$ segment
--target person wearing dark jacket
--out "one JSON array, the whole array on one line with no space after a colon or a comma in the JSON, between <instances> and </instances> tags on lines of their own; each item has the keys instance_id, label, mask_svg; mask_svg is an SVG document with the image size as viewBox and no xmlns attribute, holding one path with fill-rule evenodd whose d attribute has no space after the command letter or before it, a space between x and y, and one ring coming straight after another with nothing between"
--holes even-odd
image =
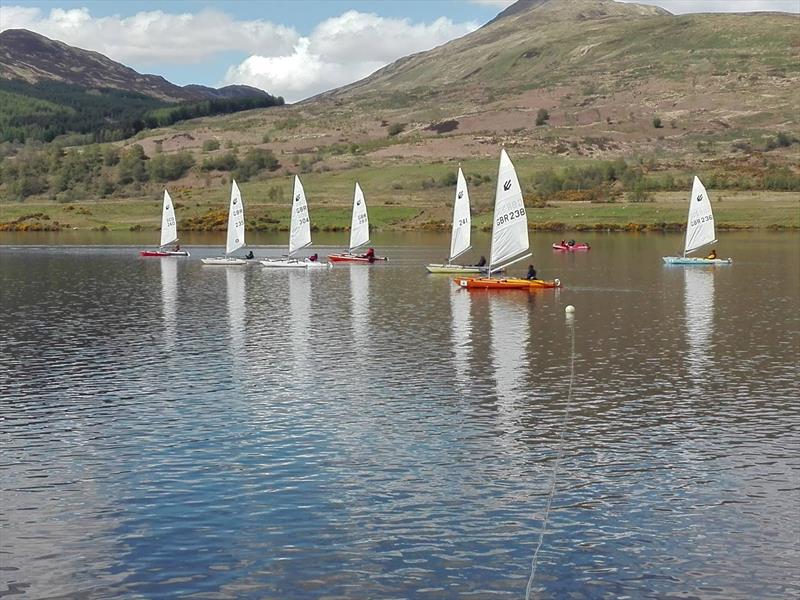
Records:
<instances>
[{"instance_id":1,"label":"person wearing dark jacket","mask_svg":"<svg viewBox=\"0 0 800 600\"><path fill-rule=\"evenodd\" d=\"M537 273L533 265L531 263L528 268L528 273L527 271L526 279L530 280L534 280L537 279Z\"/></svg>"},{"instance_id":2,"label":"person wearing dark jacket","mask_svg":"<svg viewBox=\"0 0 800 600\"><path fill-rule=\"evenodd\" d=\"M486 258L483 256L481 256L478 262L475 266L480 267L482 267L486 265Z\"/></svg>"}]
</instances>

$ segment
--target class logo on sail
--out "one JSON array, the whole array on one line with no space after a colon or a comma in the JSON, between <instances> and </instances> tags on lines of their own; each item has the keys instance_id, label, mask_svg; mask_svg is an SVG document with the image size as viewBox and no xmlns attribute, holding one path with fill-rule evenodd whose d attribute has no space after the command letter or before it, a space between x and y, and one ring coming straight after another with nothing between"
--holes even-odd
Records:
<instances>
[{"instance_id":1,"label":"class logo on sail","mask_svg":"<svg viewBox=\"0 0 800 600\"><path fill-rule=\"evenodd\" d=\"M703 200L703 194L699 194L696 199L699 203L700 202Z\"/></svg>"},{"instance_id":2,"label":"class logo on sail","mask_svg":"<svg viewBox=\"0 0 800 600\"><path fill-rule=\"evenodd\" d=\"M512 180L509 179L508 181L507 179L503 185L503 189L506 191L510 190L510 189L512 186Z\"/></svg>"},{"instance_id":3,"label":"class logo on sail","mask_svg":"<svg viewBox=\"0 0 800 600\"><path fill-rule=\"evenodd\" d=\"M302 196L298 193L295 197L295 201L298 202L300 201L301 197Z\"/></svg>"},{"instance_id":4,"label":"class logo on sail","mask_svg":"<svg viewBox=\"0 0 800 600\"><path fill-rule=\"evenodd\" d=\"M463 190L458 192L457 198L460 199L463 197Z\"/></svg>"}]
</instances>

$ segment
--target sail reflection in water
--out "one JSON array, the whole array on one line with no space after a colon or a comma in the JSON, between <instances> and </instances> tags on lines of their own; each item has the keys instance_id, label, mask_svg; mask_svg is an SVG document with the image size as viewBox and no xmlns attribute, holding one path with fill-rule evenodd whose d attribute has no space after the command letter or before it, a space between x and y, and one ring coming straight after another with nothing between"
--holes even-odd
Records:
<instances>
[{"instance_id":1,"label":"sail reflection in water","mask_svg":"<svg viewBox=\"0 0 800 600\"><path fill-rule=\"evenodd\" d=\"M351 265L350 270L351 301L352 311L352 322L354 345L358 352L363 351L366 345L369 333L369 278L371 269L367 266Z\"/></svg>"},{"instance_id":2,"label":"sail reflection in water","mask_svg":"<svg viewBox=\"0 0 800 600\"><path fill-rule=\"evenodd\" d=\"M169 353L173 351L175 346L177 329L177 301L178 297L177 276L177 262L173 259L165 258L160 260L162 297L164 328L164 339L165 351Z\"/></svg>"},{"instance_id":3,"label":"sail reflection in water","mask_svg":"<svg viewBox=\"0 0 800 600\"><path fill-rule=\"evenodd\" d=\"M295 357L295 367L301 371L308 367L309 345L309 322L311 311L311 282L309 278L313 275L305 270L293 270L288 273L289 277L290 332L291 338L291 344Z\"/></svg>"},{"instance_id":4,"label":"sail reflection in water","mask_svg":"<svg viewBox=\"0 0 800 600\"><path fill-rule=\"evenodd\" d=\"M456 380L458 384L464 388L469 388L469 366L471 349L470 345L472 329L471 318L471 298L468 292L459 287L451 286L450 302L451 306L451 333Z\"/></svg>"},{"instance_id":5,"label":"sail reflection in water","mask_svg":"<svg viewBox=\"0 0 800 600\"><path fill-rule=\"evenodd\" d=\"M242 269L227 268L226 272L228 315L231 341L230 350L234 357L244 354L245 326L245 308L246 298L245 277L246 271Z\"/></svg>"},{"instance_id":6,"label":"sail reflection in water","mask_svg":"<svg viewBox=\"0 0 800 600\"><path fill-rule=\"evenodd\" d=\"M497 396L498 419L504 433L511 434L521 428L519 408L515 402L526 396L524 377L528 370L527 347L530 333L528 315L528 307L519 295L509 295L493 294L488 297L491 329L491 356Z\"/></svg>"},{"instance_id":7,"label":"sail reflection in water","mask_svg":"<svg viewBox=\"0 0 800 600\"><path fill-rule=\"evenodd\" d=\"M688 347L688 367L690 374L694 377L701 377L706 369L707 363L711 360L710 355L714 325L714 280L715 274L713 270L685 268L684 272L685 288L686 331Z\"/></svg>"}]
</instances>

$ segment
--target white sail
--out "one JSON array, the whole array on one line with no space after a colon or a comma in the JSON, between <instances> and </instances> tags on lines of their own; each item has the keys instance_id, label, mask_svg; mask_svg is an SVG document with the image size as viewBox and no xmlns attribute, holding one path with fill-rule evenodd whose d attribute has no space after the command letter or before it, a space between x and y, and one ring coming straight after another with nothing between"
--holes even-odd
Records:
<instances>
[{"instance_id":1,"label":"white sail","mask_svg":"<svg viewBox=\"0 0 800 600\"><path fill-rule=\"evenodd\" d=\"M178 240L176 220L172 200L166 189L164 191L160 243L160 247L163 247Z\"/></svg>"},{"instance_id":2,"label":"white sail","mask_svg":"<svg viewBox=\"0 0 800 600\"><path fill-rule=\"evenodd\" d=\"M245 221L243 203L240 190L234 180L232 185L228 221L228 227L226 249L226 254L229 254L245 245Z\"/></svg>"},{"instance_id":3,"label":"white sail","mask_svg":"<svg viewBox=\"0 0 800 600\"><path fill-rule=\"evenodd\" d=\"M459 166L453 213L453 217L449 263L470 248L471 234L471 223L470 204L466 181L463 175L461 168Z\"/></svg>"},{"instance_id":4,"label":"white sail","mask_svg":"<svg viewBox=\"0 0 800 600\"><path fill-rule=\"evenodd\" d=\"M491 269L498 267L503 263L527 251L529 247L528 229L527 218L520 186L514 167L504 148L501 153L496 192L490 258L490 265Z\"/></svg>"},{"instance_id":5,"label":"white sail","mask_svg":"<svg viewBox=\"0 0 800 600\"><path fill-rule=\"evenodd\" d=\"M291 219L289 246L289 256L291 256L297 251L311 244L311 238L310 219L308 211L306 196L301 181L296 174L294 181L293 199Z\"/></svg>"},{"instance_id":6,"label":"white sail","mask_svg":"<svg viewBox=\"0 0 800 600\"><path fill-rule=\"evenodd\" d=\"M354 195L349 248L350 252L359 247L369 242L369 224L366 205L364 196L359 184L356 182Z\"/></svg>"},{"instance_id":7,"label":"white sail","mask_svg":"<svg viewBox=\"0 0 800 600\"><path fill-rule=\"evenodd\" d=\"M684 256L694 250L716 241L714 219L710 201L705 188L697 176L694 177L690 201L684 251Z\"/></svg>"}]
</instances>

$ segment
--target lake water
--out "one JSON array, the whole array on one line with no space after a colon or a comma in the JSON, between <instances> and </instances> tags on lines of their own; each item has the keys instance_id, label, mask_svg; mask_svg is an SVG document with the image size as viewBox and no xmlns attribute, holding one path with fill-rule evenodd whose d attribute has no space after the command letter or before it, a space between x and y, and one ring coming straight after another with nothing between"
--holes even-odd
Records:
<instances>
[{"instance_id":1,"label":"lake water","mask_svg":"<svg viewBox=\"0 0 800 600\"><path fill-rule=\"evenodd\" d=\"M0 444L0 596L43 598L523 598L544 515L568 397L572 338L575 346L573 391L556 491L533 586L536 598L788 598L800 595L800 370L800 235L724 234L718 252L735 257L731 266L706 268L665 267L660 258L683 245L680 235L591 235L591 252L564 256L548 249L556 235L533 234L536 266L541 277L561 277L564 289L530 292L459 291L449 277L426 275L423 264L442 260L448 238L440 234L387 235L374 241L389 263L310 272L203 266L197 258L218 253L218 247L191 247L190 259L140 259L134 246L32 246L65 238L0 237ZM279 255L280 246L256 247L256 255ZM574 322L564 318L567 304L576 306Z\"/></svg>"}]
</instances>

